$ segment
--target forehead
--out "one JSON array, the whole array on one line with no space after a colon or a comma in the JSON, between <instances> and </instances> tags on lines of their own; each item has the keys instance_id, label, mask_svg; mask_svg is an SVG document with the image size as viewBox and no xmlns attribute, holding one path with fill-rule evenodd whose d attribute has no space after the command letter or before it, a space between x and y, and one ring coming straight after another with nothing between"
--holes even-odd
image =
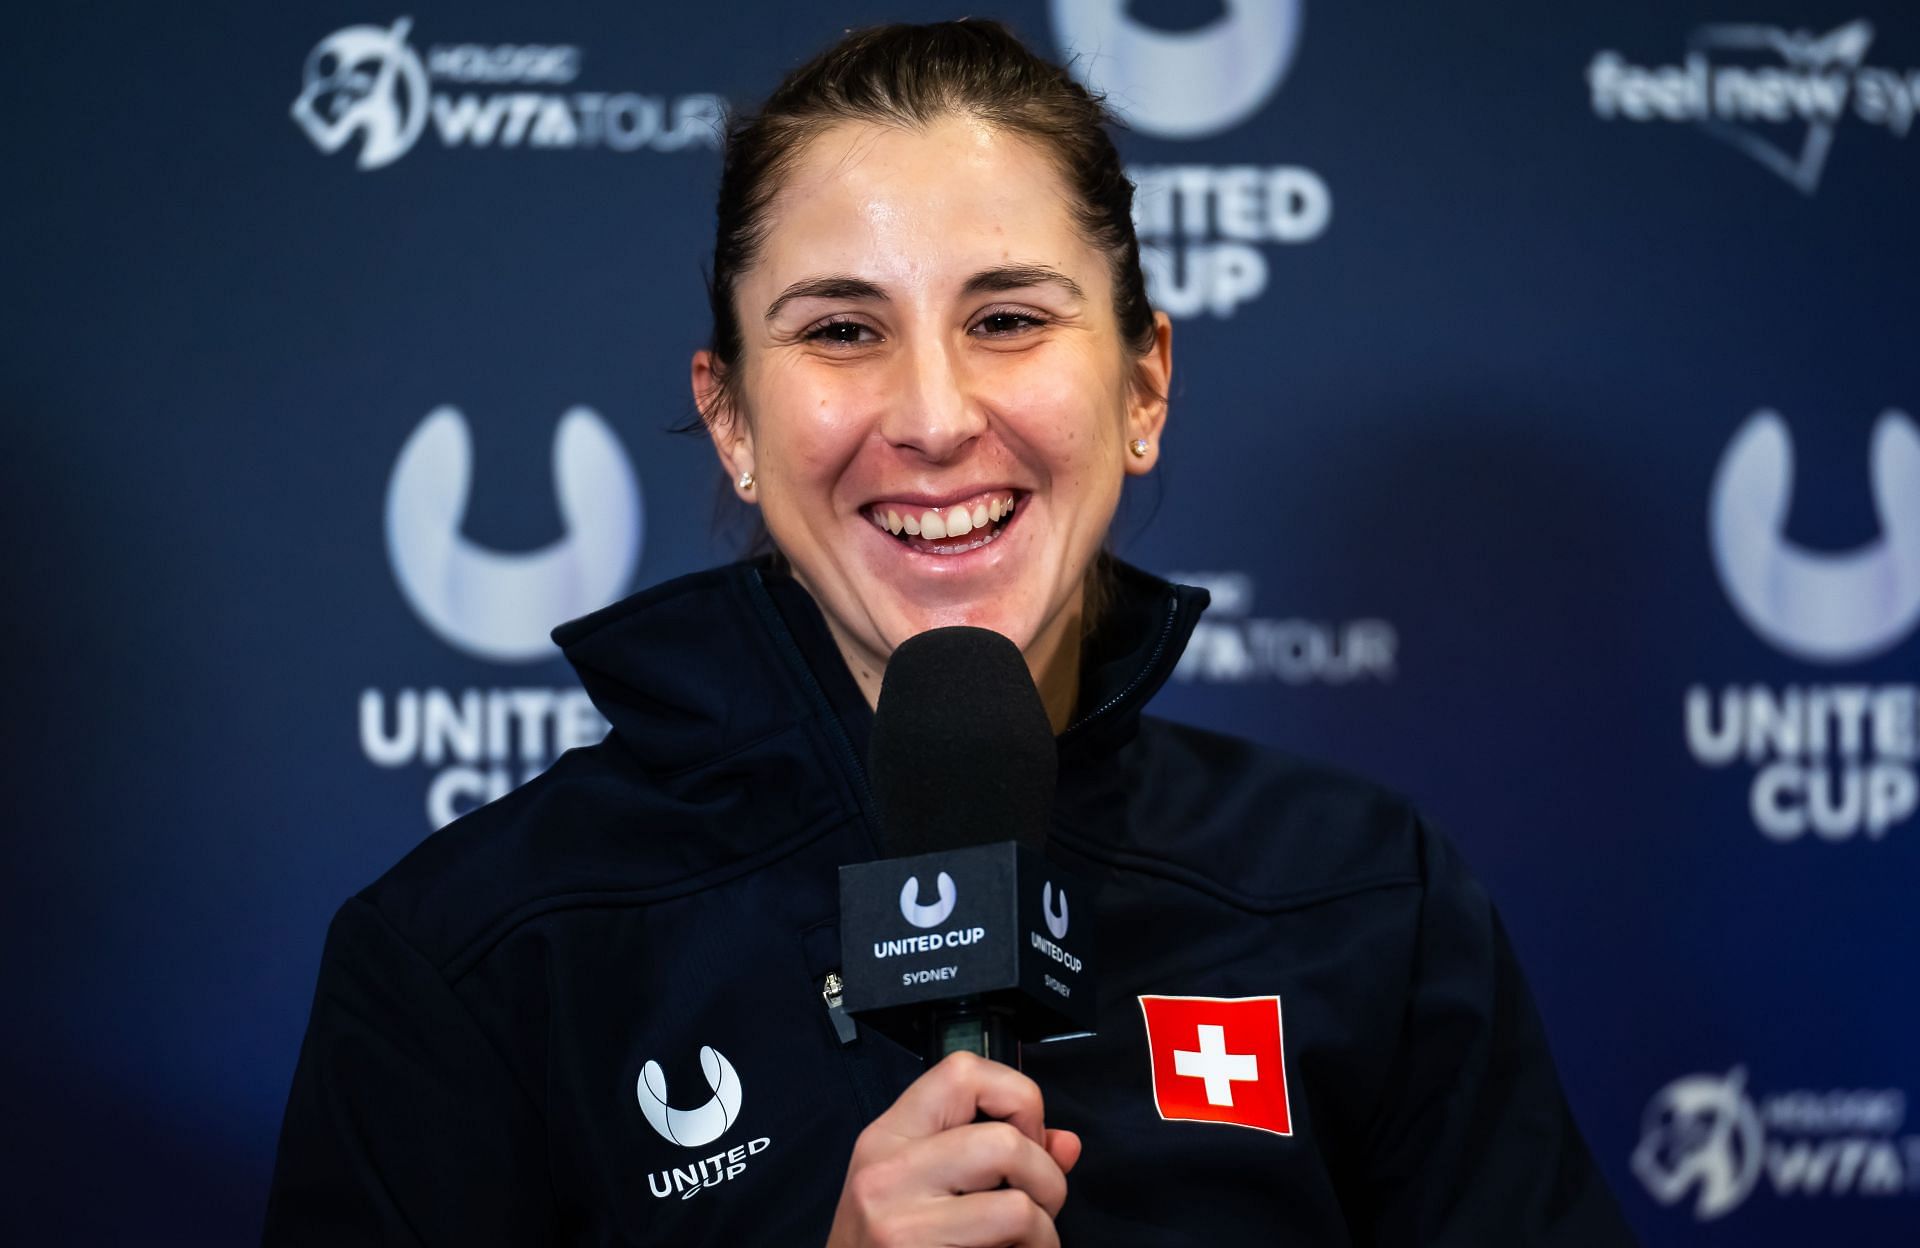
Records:
<instances>
[{"instance_id":1,"label":"forehead","mask_svg":"<svg viewBox=\"0 0 1920 1248\"><path fill-rule=\"evenodd\" d=\"M1032 142L974 119L954 117L917 129L862 123L836 125L810 141L769 205L764 245L747 283L782 283L819 271L850 271L882 283L931 285L945 278L959 280L986 265L1014 262L1047 264L1091 281L1101 269L1099 256L1077 229L1069 190L1049 157Z\"/></svg>"}]
</instances>

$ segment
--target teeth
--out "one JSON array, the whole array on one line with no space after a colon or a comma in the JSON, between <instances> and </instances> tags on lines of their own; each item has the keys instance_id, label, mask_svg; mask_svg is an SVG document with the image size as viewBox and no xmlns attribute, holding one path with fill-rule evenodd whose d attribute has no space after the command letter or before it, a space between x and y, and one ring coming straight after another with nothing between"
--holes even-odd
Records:
<instances>
[{"instance_id":1,"label":"teeth","mask_svg":"<svg viewBox=\"0 0 1920 1248\"><path fill-rule=\"evenodd\" d=\"M994 498L970 507L959 505L941 509L927 509L917 513L877 507L867 513L877 528L894 536L904 535L933 540L961 537L977 531L984 533L988 526L1010 517L1014 510L1014 497Z\"/></svg>"}]
</instances>

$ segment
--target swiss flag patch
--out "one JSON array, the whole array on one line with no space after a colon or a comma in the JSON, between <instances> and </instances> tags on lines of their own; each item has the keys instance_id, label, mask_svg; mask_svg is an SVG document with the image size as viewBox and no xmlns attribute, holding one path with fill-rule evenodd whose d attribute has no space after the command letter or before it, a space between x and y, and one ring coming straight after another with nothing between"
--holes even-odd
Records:
<instances>
[{"instance_id":1,"label":"swiss flag patch","mask_svg":"<svg viewBox=\"0 0 1920 1248\"><path fill-rule=\"evenodd\" d=\"M1279 997L1225 998L1141 995L1139 999L1145 1018L1156 1106L1163 1119L1229 1123L1291 1136Z\"/></svg>"}]
</instances>

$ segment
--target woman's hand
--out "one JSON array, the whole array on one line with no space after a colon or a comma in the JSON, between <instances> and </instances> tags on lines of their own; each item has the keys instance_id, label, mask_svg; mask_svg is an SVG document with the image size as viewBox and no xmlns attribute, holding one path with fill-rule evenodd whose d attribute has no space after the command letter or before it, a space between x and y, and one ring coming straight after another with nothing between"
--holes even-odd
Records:
<instances>
[{"instance_id":1,"label":"woman's hand","mask_svg":"<svg viewBox=\"0 0 1920 1248\"><path fill-rule=\"evenodd\" d=\"M1081 1142L1074 1132L1044 1128L1041 1091L1031 1079L1006 1065L958 1051L927 1071L857 1137L827 1248L1058 1248L1053 1221L1066 1199L1066 1176L1080 1156ZM998 1121L975 1122L980 1113Z\"/></svg>"}]
</instances>

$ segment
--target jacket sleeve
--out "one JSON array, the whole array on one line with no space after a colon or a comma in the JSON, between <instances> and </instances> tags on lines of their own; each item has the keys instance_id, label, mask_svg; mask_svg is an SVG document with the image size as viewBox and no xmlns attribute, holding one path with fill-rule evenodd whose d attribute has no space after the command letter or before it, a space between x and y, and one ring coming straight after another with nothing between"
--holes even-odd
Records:
<instances>
[{"instance_id":1,"label":"jacket sleeve","mask_svg":"<svg viewBox=\"0 0 1920 1248\"><path fill-rule=\"evenodd\" d=\"M1443 837L1425 829L1422 850L1425 884L1405 1022L1385 1096L1369 1137L1370 1176L1359 1220L1368 1230L1355 1240L1385 1248L1484 1248L1495 1245L1598 1248L1635 1243L1575 1123L1549 1053L1546 1036L1502 925L1487 896Z\"/></svg>"},{"instance_id":2,"label":"jacket sleeve","mask_svg":"<svg viewBox=\"0 0 1920 1248\"><path fill-rule=\"evenodd\" d=\"M539 1110L435 967L408 945L367 901L355 899L342 908L329 930L309 1025L294 1074L266 1215L265 1245L522 1245L548 1242L552 1203Z\"/></svg>"}]
</instances>

